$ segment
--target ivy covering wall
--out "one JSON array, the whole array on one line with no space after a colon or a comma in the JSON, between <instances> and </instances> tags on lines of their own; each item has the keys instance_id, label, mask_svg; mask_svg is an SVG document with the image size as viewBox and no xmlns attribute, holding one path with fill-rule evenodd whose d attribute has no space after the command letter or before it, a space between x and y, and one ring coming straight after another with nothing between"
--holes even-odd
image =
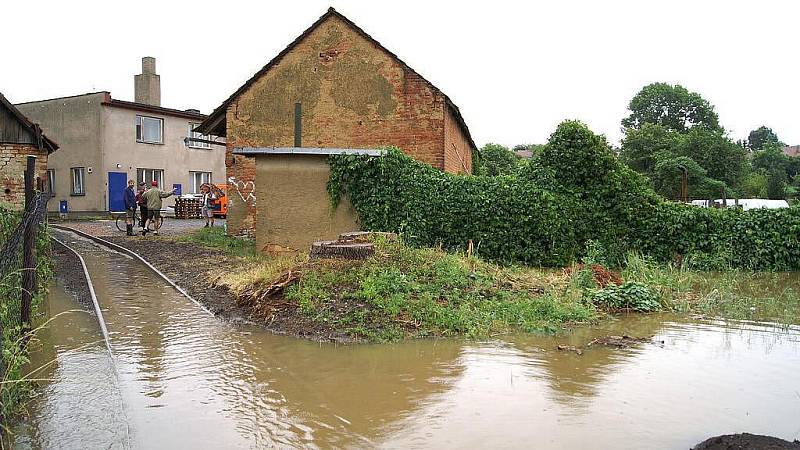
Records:
<instances>
[{"instance_id":1,"label":"ivy covering wall","mask_svg":"<svg viewBox=\"0 0 800 450\"><path fill-rule=\"evenodd\" d=\"M702 268L734 267L761 270L794 270L800 268L800 209L742 211L733 209L717 210L663 201L652 189L646 179L623 164L610 149L604 137L596 135L580 122L566 121L559 126L541 152L513 175L491 176L452 175L413 160L394 148L382 157L343 155L330 157L331 175L328 188L334 208L343 194L347 195L364 229L402 232L410 243L423 246L442 246L451 250L464 249L471 239L479 255L494 260L545 266L563 266L584 257L588 242L603 248L610 262L621 263L628 252L635 251L660 261L684 260Z\"/></svg>"}]
</instances>

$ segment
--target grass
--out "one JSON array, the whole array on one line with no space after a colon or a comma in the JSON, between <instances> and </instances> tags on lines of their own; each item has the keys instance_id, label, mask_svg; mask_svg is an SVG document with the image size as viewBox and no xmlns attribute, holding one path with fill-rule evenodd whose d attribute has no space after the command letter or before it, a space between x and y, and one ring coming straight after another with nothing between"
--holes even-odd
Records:
<instances>
[{"instance_id":1,"label":"grass","mask_svg":"<svg viewBox=\"0 0 800 450\"><path fill-rule=\"evenodd\" d=\"M19 411L30 391L30 382L22 375L22 368L28 361L27 357L28 351L27 342L24 338L20 315L22 287L22 269L17 269L9 273L0 274L0 324L2 324L2 344L0 348L0 396L0 435L3 434L4 421ZM50 242L46 229L41 228L38 233L35 252L37 256L37 290L34 294L31 306L31 319L35 319L39 307L47 293L47 287L53 273L52 259L50 257ZM0 248L4 244L8 236L16 226L19 220L19 214L0 208ZM12 257L8 255L0 255L0 257Z\"/></svg>"},{"instance_id":2,"label":"grass","mask_svg":"<svg viewBox=\"0 0 800 450\"><path fill-rule=\"evenodd\" d=\"M664 311L691 313L737 319L774 321L783 324L800 324L800 276L737 271L707 272L692 270L690 261L680 265L658 264L642 256L630 254L620 274L624 282L619 286L598 287L590 270L573 267L571 271L496 265L474 257L447 253L437 249L408 247L400 241L376 240L376 256L363 261L310 260L307 256L257 257L252 242L226 236L218 229L204 229L185 239L247 258L246 270L229 271L218 278L215 283L227 287L237 298L265 298L277 280L286 279L288 272L299 274L299 281L287 285L280 295L280 301L291 303L304 318L365 341L392 341L408 337L443 336L485 337L503 333L559 330L566 324L592 322L607 313L622 310L647 312Z\"/></svg>"},{"instance_id":3,"label":"grass","mask_svg":"<svg viewBox=\"0 0 800 450\"><path fill-rule=\"evenodd\" d=\"M689 270L686 265L663 265L654 263L646 258L636 255L629 255L626 267L622 272L623 279L638 281L656 290L662 309L679 312L688 312L734 319L769 321L795 325L800 324L800 275L788 273L769 273L729 270L722 272L704 272Z\"/></svg>"},{"instance_id":4,"label":"grass","mask_svg":"<svg viewBox=\"0 0 800 450\"><path fill-rule=\"evenodd\" d=\"M364 261L310 260L306 257L266 259L255 264L247 271L223 275L218 281L239 296L258 296L276 279L289 270L302 272L299 281L288 286L283 293L284 299L296 305L299 313L314 321L328 325L357 339L369 341L392 341L407 337L450 336L486 337L491 335L516 331L552 331L562 328L565 324L592 321L596 316L595 309L577 297L571 298L555 295L554 288L565 284L566 278L553 272L512 267L502 267L473 258L446 253L440 250L411 248L398 241L375 240L376 255Z\"/></svg>"},{"instance_id":5,"label":"grass","mask_svg":"<svg viewBox=\"0 0 800 450\"><path fill-rule=\"evenodd\" d=\"M231 237L225 234L223 227L211 227L209 228L201 228L177 239L182 242L186 242L193 243L217 249L234 256L247 257L251 257L256 256L255 245L254 241L251 239Z\"/></svg>"}]
</instances>

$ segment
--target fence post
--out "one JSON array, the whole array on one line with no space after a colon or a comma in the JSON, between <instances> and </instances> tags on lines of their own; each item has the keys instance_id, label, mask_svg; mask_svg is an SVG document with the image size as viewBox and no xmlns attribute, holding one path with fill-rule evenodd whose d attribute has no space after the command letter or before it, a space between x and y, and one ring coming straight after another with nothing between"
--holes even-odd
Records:
<instances>
[{"instance_id":1,"label":"fence post","mask_svg":"<svg viewBox=\"0 0 800 450\"><path fill-rule=\"evenodd\" d=\"M23 329L23 333L30 330L31 322L31 308L32 298L36 291L36 256L34 250L36 243L36 232L38 225L36 220L29 220L23 232L23 259L21 317L21 321ZM35 194L34 190L35 168L36 156L29 155L27 158L27 165L24 177L25 191L25 210L31 212L34 208Z\"/></svg>"}]
</instances>

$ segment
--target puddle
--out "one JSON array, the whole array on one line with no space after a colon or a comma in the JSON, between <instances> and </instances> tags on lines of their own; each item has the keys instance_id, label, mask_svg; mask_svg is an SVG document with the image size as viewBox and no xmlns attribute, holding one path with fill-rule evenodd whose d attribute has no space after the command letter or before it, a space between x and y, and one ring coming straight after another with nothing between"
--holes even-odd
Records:
<instances>
[{"instance_id":1,"label":"puddle","mask_svg":"<svg viewBox=\"0 0 800 450\"><path fill-rule=\"evenodd\" d=\"M693 319L670 315L632 316L559 336L508 336L496 341L427 340L385 345L334 346L273 335L257 328L231 325L212 317L172 289L140 263L89 245L78 247L87 261L111 336L115 359L112 366L92 316L81 312L58 317L42 335L43 346L35 361L57 360L31 409L27 427L18 427L18 448L286 448L688 448L710 436L743 431L800 440L800 329L767 324ZM585 345L607 335L653 337L653 341L619 348ZM51 314L76 305L55 285L48 300ZM558 344L583 348L582 354L557 350Z\"/></svg>"}]
</instances>

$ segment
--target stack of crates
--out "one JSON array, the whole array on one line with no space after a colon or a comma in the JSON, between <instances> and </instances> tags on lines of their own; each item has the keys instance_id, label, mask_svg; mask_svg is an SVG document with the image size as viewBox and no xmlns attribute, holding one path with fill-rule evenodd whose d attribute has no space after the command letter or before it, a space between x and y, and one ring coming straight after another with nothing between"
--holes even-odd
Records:
<instances>
[{"instance_id":1,"label":"stack of crates","mask_svg":"<svg viewBox=\"0 0 800 450\"><path fill-rule=\"evenodd\" d=\"M189 198L177 198L175 202L175 219L196 219L201 217L201 199Z\"/></svg>"}]
</instances>

